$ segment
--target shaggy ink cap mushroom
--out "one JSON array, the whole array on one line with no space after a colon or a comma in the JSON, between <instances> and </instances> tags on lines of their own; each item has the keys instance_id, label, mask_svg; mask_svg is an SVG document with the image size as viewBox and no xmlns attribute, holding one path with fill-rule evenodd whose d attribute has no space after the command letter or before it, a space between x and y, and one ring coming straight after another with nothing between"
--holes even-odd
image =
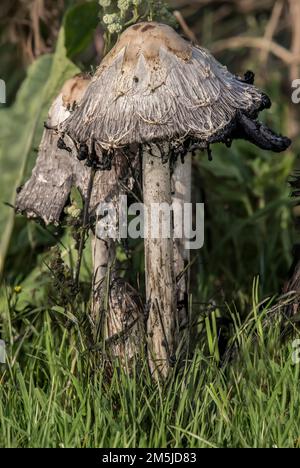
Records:
<instances>
[{"instance_id":1,"label":"shaggy ink cap mushroom","mask_svg":"<svg viewBox=\"0 0 300 468\"><path fill-rule=\"evenodd\" d=\"M154 23L140 23L130 27L122 34L116 45L101 63L80 105L63 125L63 131L80 145L85 145L86 150L92 152L100 161L105 153L111 154L115 148L128 146L134 143L140 144L156 142L170 142L170 147L185 154L192 149L199 148L206 149L211 143L222 142L230 146L233 139L241 138L249 141L263 149L279 152L284 151L291 143L289 139L276 134L257 120L259 112L271 106L270 99L253 85L253 74L247 73L244 79L233 75L212 56L207 50L189 43L167 25Z\"/></svg>"},{"instance_id":2,"label":"shaggy ink cap mushroom","mask_svg":"<svg viewBox=\"0 0 300 468\"><path fill-rule=\"evenodd\" d=\"M76 146L79 156L83 153L96 169L108 169L115 153L136 153L131 148L139 146L142 163L143 202L147 213L151 213L151 222L146 221L144 230L145 272L147 315L147 348L150 370L156 378L166 377L174 362L177 346L177 278L174 265L174 243L171 235L165 239L162 230L158 238L152 235L151 229L153 222L151 210L153 206L172 206L171 180L173 165L179 154L185 161L184 167L187 173L190 159L184 157L196 148L209 149L211 143L223 142L229 146L234 138L244 138L262 148L279 152L284 150L290 145L290 140L277 135L257 120L259 112L271 106L270 99L253 85L253 74L248 73L243 79L233 75L206 50L189 43L168 26L156 23L141 23L128 28L121 36L116 45L104 59L88 87L79 105L60 128L66 144L71 141ZM166 211L161 217L161 226L171 222ZM96 174L107 174L98 170Z\"/></svg>"},{"instance_id":3,"label":"shaggy ink cap mushroom","mask_svg":"<svg viewBox=\"0 0 300 468\"><path fill-rule=\"evenodd\" d=\"M86 154L75 146L70 138L61 138L59 130L64 121L69 117L81 100L91 79L89 75L79 74L66 81L60 92L51 105L41 142L39 146L38 157L30 178L18 191L16 201L16 211L25 215L29 218L36 218L41 220L46 224L59 224L73 186L77 188L85 199L88 195L91 172ZM127 161L121 155L117 153L109 177L103 172L98 171L96 175L90 201L90 215L93 216L99 203L117 190L119 179L128 184L131 176ZM84 160L84 162L77 161L79 159Z\"/></svg>"}]
</instances>

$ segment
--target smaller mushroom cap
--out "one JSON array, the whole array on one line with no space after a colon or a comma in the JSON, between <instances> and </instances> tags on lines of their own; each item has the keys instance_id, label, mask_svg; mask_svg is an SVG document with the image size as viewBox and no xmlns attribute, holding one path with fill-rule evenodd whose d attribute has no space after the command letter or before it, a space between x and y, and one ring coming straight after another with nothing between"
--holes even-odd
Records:
<instances>
[{"instance_id":1,"label":"smaller mushroom cap","mask_svg":"<svg viewBox=\"0 0 300 468\"><path fill-rule=\"evenodd\" d=\"M73 110L83 97L90 80L89 76L80 74L66 81L61 91L54 101L49 111L48 118L39 149L37 160L30 178L18 192L16 200L16 211L25 214L29 218L38 218L46 224L59 224L65 206L68 202L72 187L78 188L83 198L88 197L91 169L85 165L86 161L78 161L76 148L68 138L67 144L63 142L57 129L71 114ZM101 201L105 201L108 196L110 200L119 195L119 181L130 187L132 175L128 167L128 160L118 153L115 158L110 173L97 171L89 204L89 212L91 216L95 216L97 206Z\"/></svg>"},{"instance_id":2,"label":"smaller mushroom cap","mask_svg":"<svg viewBox=\"0 0 300 468\"><path fill-rule=\"evenodd\" d=\"M56 127L62 124L70 115L72 110L74 110L76 105L80 102L90 82L91 78L88 74L78 74L65 82L58 97L54 101L49 111L47 125L52 127Z\"/></svg>"}]
</instances>

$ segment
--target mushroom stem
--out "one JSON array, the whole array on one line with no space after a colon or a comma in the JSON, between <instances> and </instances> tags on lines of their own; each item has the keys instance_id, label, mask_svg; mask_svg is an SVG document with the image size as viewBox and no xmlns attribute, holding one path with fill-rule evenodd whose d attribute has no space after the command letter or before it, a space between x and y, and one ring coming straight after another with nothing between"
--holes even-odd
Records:
<instances>
[{"instance_id":1,"label":"mushroom stem","mask_svg":"<svg viewBox=\"0 0 300 468\"><path fill-rule=\"evenodd\" d=\"M176 162L172 176L172 201L175 214L174 219L174 230L176 234L182 232L181 237L174 238L174 266L176 282L177 312L176 337L176 341L181 349L185 348L186 340L183 340L182 329L187 325L189 320L188 315L188 303L190 275L187 267L190 261L190 252L186 247L186 238L184 228L184 214L185 204L191 202L191 177L192 159L191 154L186 154L183 164L179 158Z\"/></svg>"},{"instance_id":2,"label":"mushroom stem","mask_svg":"<svg viewBox=\"0 0 300 468\"><path fill-rule=\"evenodd\" d=\"M145 339L143 303L138 292L124 280L118 276L117 253L117 247L120 235L120 221L123 215L127 215L127 206L125 207L122 199L132 187L133 182L127 158L121 152L114 155L111 171L97 171L94 186L96 192L98 204L93 203L96 216L95 233L92 240L93 274L92 297L91 317L94 341L96 345L103 341L103 350L106 363L117 360L127 370L140 354ZM121 210L126 209L126 214Z\"/></svg>"},{"instance_id":3,"label":"mushroom stem","mask_svg":"<svg viewBox=\"0 0 300 468\"><path fill-rule=\"evenodd\" d=\"M105 240L99 239L94 235L92 239L93 276L92 310L93 330L94 340L98 341L99 337L99 333L106 339L108 334L106 324L108 313L109 300L108 296L109 290L108 285L110 273L112 268L115 256L115 247L113 241L109 239Z\"/></svg>"},{"instance_id":4,"label":"mushroom stem","mask_svg":"<svg viewBox=\"0 0 300 468\"><path fill-rule=\"evenodd\" d=\"M144 314L142 301L137 291L124 280L118 277L116 265L116 241L108 238L104 240L98 238L94 235L92 239L92 250L94 274L93 279L92 311L93 333L94 342L99 344L99 339L103 340L103 354L106 364L110 365L112 362L117 361L126 371L130 371L136 362L141 356L144 345L145 336L144 329Z\"/></svg>"},{"instance_id":5,"label":"mushroom stem","mask_svg":"<svg viewBox=\"0 0 300 468\"><path fill-rule=\"evenodd\" d=\"M176 317L176 286L173 259L173 241L170 212L171 208L171 187L170 160L163 163L161 151L157 145L152 144L145 147L143 153L143 182L144 204L146 216L145 223L145 257L146 291L148 310L147 332L148 338L148 354L150 369L156 379L167 377L174 358L175 347L174 336ZM159 208L159 222L155 221L154 212ZM169 228L169 237L164 236L163 227ZM159 225L159 232L155 236L153 230Z\"/></svg>"}]
</instances>

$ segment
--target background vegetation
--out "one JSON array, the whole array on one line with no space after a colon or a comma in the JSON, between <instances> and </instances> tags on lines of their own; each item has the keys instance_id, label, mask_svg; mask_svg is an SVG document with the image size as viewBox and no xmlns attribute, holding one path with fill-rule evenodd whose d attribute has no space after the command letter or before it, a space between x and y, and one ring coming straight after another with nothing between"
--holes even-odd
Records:
<instances>
[{"instance_id":1,"label":"background vegetation","mask_svg":"<svg viewBox=\"0 0 300 468\"><path fill-rule=\"evenodd\" d=\"M7 82L8 103L0 109L1 204L0 209L0 267L2 274L0 298L0 336L7 342L8 364L0 368L0 446L112 446L116 447L154 446L158 447L269 446L290 447L299 446L299 366L292 365L292 339L283 340L282 308L279 303L291 299L280 297L292 262L292 247L297 240L293 222L297 212L288 181L296 167L299 150L299 107L291 103L291 81L300 77L300 16L298 0L232 0L111 1L15 0L1 2L0 29L1 78ZM162 20L178 27L186 36L211 50L232 71L240 75L250 69L256 72L256 83L270 95L274 107L262 116L273 128L294 138L292 149L283 155L274 155L242 142L236 142L230 150L218 145L213 148L213 161L209 162L204 154L197 155L193 161L194 201L204 201L206 208L206 243L193 262L191 308L194 340L190 344L191 355L183 368L178 369L165 388L153 385L145 368L130 378L116 368L109 374L94 366L94 353L86 347L81 321L88 311L88 286L91 280L90 258L87 250L81 278L81 292L75 301L68 296L68 278L75 254L73 240L68 228L49 229L14 214L15 191L28 177L34 164L45 118L50 104L65 80L81 69L92 72L123 28L140 18ZM136 283L143 270L141 244L130 251L131 263L122 255L127 273ZM62 281L58 281L53 265L56 258L62 258Z\"/></svg>"}]
</instances>

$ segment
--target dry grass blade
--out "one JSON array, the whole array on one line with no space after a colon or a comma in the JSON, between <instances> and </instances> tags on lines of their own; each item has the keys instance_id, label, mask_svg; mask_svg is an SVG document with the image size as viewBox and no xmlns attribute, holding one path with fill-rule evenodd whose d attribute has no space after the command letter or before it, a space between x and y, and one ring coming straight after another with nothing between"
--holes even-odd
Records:
<instances>
[{"instance_id":1,"label":"dry grass blade","mask_svg":"<svg viewBox=\"0 0 300 468\"><path fill-rule=\"evenodd\" d=\"M300 65L300 54L295 56L293 53L275 42L265 38L242 36L233 37L215 42L212 46L211 49L213 53L217 54L229 49L248 48L252 48L270 52L289 66L296 63Z\"/></svg>"},{"instance_id":2,"label":"dry grass blade","mask_svg":"<svg viewBox=\"0 0 300 468\"><path fill-rule=\"evenodd\" d=\"M283 0L277 0L273 8L272 13L265 32L264 39L266 39L270 41L272 41L277 28L283 10L284 4ZM270 49L265 49L267 50L262 50L260 57L261 62L265 63L267 62L270 51Z\"/></svg>"}]
</instances>

